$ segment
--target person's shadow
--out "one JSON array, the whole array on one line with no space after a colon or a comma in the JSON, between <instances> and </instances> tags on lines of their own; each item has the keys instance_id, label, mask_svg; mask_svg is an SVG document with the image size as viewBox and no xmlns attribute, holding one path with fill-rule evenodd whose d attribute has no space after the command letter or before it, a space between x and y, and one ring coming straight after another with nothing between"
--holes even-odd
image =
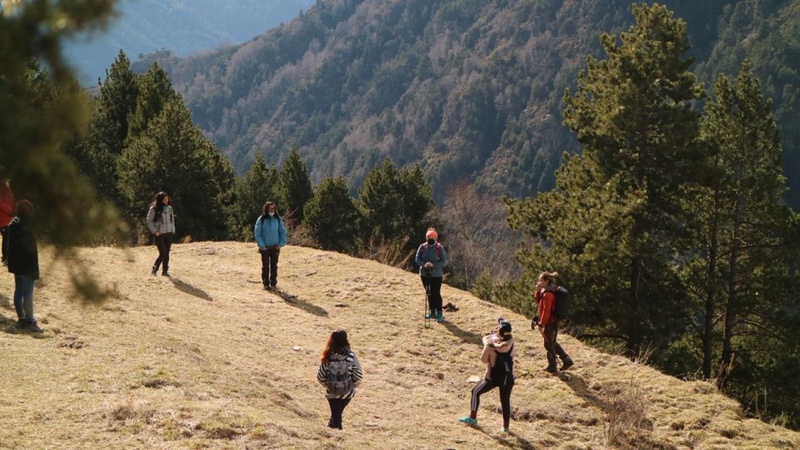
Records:
<instances>
[{"instance_id":1,"label":"person's shadow","mask_svg":"<svg viewBox=\"0 0 800 450\"><path fill-rule=\"evenodd\" d=\"M13 308L11 298L5 295L0 295L0 306L7 308Z\"/></svg>"},{"instance_id":2,"label":"person's shadow","mask_svg":"<svg viewBox=\"0 0 800 450\"><path fill-rule=\"evenodd\" d=\"M321 317L326 317L330 314L325 309L301 299L296 296L283 291L273 289L272 291L267 291L279 297L289 304L311 314Z\"/></svg>"},{"instance_id":3,"label":"person's shadow","mask_svg":"<svg viewBox=\"0 0 800 450\"><path fill-rule=\"evenodd\" d=\"M463 330L452 323L446 321L441 324L455 336L462 340L463 342L483 346L482 335L469 331Z\"/></svg>"},{"instance_id":4,"label":"person's shadow","mask_svg":"<svg viewBox=\"0 0 800 450\"><path fill-rule=\"evenodd\" d=\"M202 290L176 278L172 277L170 279L175 287L180 291L207 301L213 301L213 298L209 294Z\"/></svg>"}]
</instances>

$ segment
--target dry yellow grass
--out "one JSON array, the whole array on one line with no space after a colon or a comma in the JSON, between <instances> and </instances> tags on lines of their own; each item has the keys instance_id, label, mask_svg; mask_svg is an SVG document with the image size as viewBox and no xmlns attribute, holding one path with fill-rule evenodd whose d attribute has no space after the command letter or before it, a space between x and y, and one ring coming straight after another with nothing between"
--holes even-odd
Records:
<instances>
[{"instance_id":1,"label":"dry yellow grass","mask_svg":"<svg viewBox=\"0 0 800 450\"><path fill-rule=\"evenodd\" d=\"M443 288L444 301L459 305L460 311L448 314L446 323L423 327L423 290L417 276L373 262L306 248L288 247L281 253L280 286L286 293L283 297L260 290L260 261L253 244L224 242L174 245L171 279L147 276L155 253L154 247L85 249L80 254L106 285L115 287L117 295L101 306L85 306L65 298L69 286L62 263L52 261L52 254L46 247L41 253L44 278L35 295L36 313L46 333L39 337L15 331L11 275L0 276L0 448L25 449L170 448L406 448L648 449L799 449L799 433L743 417L738 406L704 382L684 382L619 357L600 353L565 335L561 339L577 365L559 378L541 372L545 361L540 337L529 330L526 318L452 288ZM501 314L513 322L518 349L517 382L511 399L514 413L510 434L500 434L499 400L495 391L483 396L477 429L456 422L469 411L470 376L481 374L480 338ZM364 367L365 381L344 416L344 431L327 429L328 406L315 377L319 352L331 329L345 327ZM636 414L613 414L614 408Z\"/></svg>"}]
</instances>

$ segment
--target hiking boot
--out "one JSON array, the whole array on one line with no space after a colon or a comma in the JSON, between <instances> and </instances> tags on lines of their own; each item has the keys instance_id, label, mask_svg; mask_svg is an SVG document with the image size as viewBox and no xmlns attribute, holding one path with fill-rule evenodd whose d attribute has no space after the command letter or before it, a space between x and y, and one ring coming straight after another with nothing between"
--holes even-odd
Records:
<instances>
[{"instance_id":1,"label":"hiking boot","mask_svg":"<svg viewBox=\"0 0 800 450\"><path fill-rule=\"evenodd\" d=\"M150 276L156 276L157 274L158 269L155 267L153 267L150 274L152 275Z\"/></svg>"},{"instance_id":2,"label":"hiking boot","mask_svg":"<svg viewBox=\"0 0 800 450\"><path fill-rule=\"evenodd\" d=\"M263 290L270 291L268 290L272 290L271 289L270 285L266 284L264 285L263 286Z\"/></svg>"},{"instance_id":3,"label":"hiking boot","mask_svg":"<svg viewBox=\"0 0 800 450\"><path fill-rule=\"evenodd\" d=\"M28 325L28 321L24 319L19 319L15 325L17 329L22 329L26 327Z\"/></svg>"},{"instance_id":4,"label":"hiking boot","mask_svg":"<svg viewBox=\"0 0 800 450\"><path fill-rule=\"evenodd\" d=\"M166 277L170 277L170 275L168 271L164 271L163 273L162 271L162 276Z\"/></svg>"},{"instance_id":5,"label":"hiking boot","mask_svg":"<svg viewBox=\"0 0 800 450\"><path fill-rule=\"evenodd\" d=\"M558 372L557 368L554 366L549 366L543 369L546 372L553 374L557 374Z\"/></svg>"},{"instance_id":6,"label":"hiking boot","mask_svg":"<svg viewBox=\"0 0 800 450\"><path fill-rule=\"evenodd\" d=\"M560 369L560 371L564 371L568 369L574 365L574 363L571 359L568 359L564 360L562 365Z\"/></svg>"},{"instance_id":7,"label":"hiking boot","mask_svg":"<svg viewBox=\"0 0 800 450\"><path fill-rule=\"evenodd\" d=\"M437 316L435 310L430 310L429 312L425 314L425 319L435 319Z\"/></svg>"},{"instance_id":8,"label":"hiking boot","mask_svg":"<svg viewBox=\"0 0 800 450\"><path fill-rule=\"evenodd\" d=\"M471 426L477 426L478 424L477 420L469 416L464 416L466 417L459 418L458 421L467 424Z\"/></svg>"},{"instance_id":9,"label":"hiking boot","mask_svg":"<svg viewBox=\"0 0 800 450\"><path fill-rule=\"evenodd\" d=\"M442 310L438 310L437 312L436 319L437 323L441 323L444 322L445 318L444 318Z\"/></svg>"},{"instance_id":10,"label":"hiking boot","mask_svg":"<svg viewBox=\"0 0 800 450\"><path fill-rule=\"evenodd\" d=\"M28 331L36 333L41 333L44 331L36 324L38 323L34 320L35 321L28 322L27 326L24 328Z\"/></svg>"},{"instance_id":11,"label":"hiking boot","mask_svg":"<svg viewBox=\"0 0 800 450\"><path fill-rule=\"evenodd\" d=\"M503 426L500 430L500 433L504 434L509 432L509 429L504 427Z\"/></svg>"}]
</instances>

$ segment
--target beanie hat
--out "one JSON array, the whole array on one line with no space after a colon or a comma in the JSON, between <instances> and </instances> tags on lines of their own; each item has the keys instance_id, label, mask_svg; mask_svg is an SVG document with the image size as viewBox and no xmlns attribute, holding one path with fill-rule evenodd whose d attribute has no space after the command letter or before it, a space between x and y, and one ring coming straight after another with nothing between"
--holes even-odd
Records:
<instances>
[{"instance_id":1,"label":"beanie hat","mask_svg":"<svg viewBox=\"0 0 800 450\"><path fill-rule=\"evenodd\" d=\"M432 238L436 240L438 240L438 233L434 230L428 230L425 236L426 238L427 239Z\"/></svg>"},{"instance_id":2,"label":"beanie hat","mask_svg":"<svg viewBox=\"0 0 800 450\"><path fill-rule=\"evenodd\" d=\"M501 317L501 318L498 319L498 329L503 333L511 333L512 331L512 326L510 322Z\"/></svg>"}]
</instances>

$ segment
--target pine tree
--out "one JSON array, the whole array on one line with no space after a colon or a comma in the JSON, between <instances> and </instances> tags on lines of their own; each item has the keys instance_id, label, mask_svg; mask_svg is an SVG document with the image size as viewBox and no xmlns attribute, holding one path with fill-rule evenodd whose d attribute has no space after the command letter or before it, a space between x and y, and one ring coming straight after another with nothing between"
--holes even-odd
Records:
<instances>
[{"instance_id":1,"label":"pine tree","mask_svg":"<svg viewBox=\"0 0 800 450\"><path fill-rule=\"evenodd\" d=\"M336 178L326 177L315 189L314 197L306 205L304 222L315 241L324 249L354 254L358 247L360 218L357 206L353 198L349 194L345 180L340 177Z\"/></svg>"},{"instance_id":2,"label":"pine tree","mask_svg":"<svg viewBox=\"0 0 800 450\"><path fill-rule=\"evenodd\" d=\"M136 110L139 78L130 68L130 62L122 50L106 74L106 80L99 85L99 94L94 102L94 111L88 138L75 146L74 153L81 169L91 180L101 195L119 205L123 204L121 195L117 188L116 158L121 154L129 129L129 122Z\"/></svg>"},{"instance_id":3,"label":"pine tree","mask_svg":"<svg viewBox=\"0 0 800 450\"><path fill-rule=\"evenodd\" d=\"M359 191L360 199L359 203L364 220L367 242L376 245L386 244L396 246L401 245L404 252L411 251L416 247L414 238L423 239L427 227L426 216L433 207L432 190L418 165L411 169L405 168L398 171L387 157L382 164L368 173Z\"/></svg>"},{"instance_id":4,"label":"pine tree","mask_svg":"<svg viewBox=\"0 0 800 450\"><path fill-rule=\"evenodd\" d=\"M722 74L715 83L715 96L706 106L702 130L704 140L713 151L709 159L713 176L704 188L693 193L694 214L701 218L696 239L701 245L698 259L702 261L703 272L695 275L704 284L704 321L697 326L701 331L703 354L703 376L708 379L716 375L723 386L743 372L764 372L764 367L757 370L755 366L765 362L789 358L780 339L769 352L770 357L737 362L738 371L724 376L714 373L715 355L721 359L720 367L732 369L735 349L749 350L744 343L749 335L763 340L796 332L779 327L771 313L792 305L797 308L800 304L786 287L795 285L790 270L797 257L792 238L797 217L781 200L787 189L783 171L781 142L770 101L764 98L759 82L745 61L734 83ZM739 387L752 381L738 380Z\"/></svg>"},{"instance_id":5,"label":"pine tree","mask_svg":"<svg viewBox=\"0 0 800 450\"><path fill-rule=\"evenodd\" d=\"M121 191L127 202L127 208L132 217L143 217L155 193L165 191L170 195L177 215L177 235L190 235L195 239L219 239L228 238L225 205L230 204L234 178L231 166L202 135L200 131L191 121L190 114L179 98L171 98L164 103L162 111L148 121L148 127L132 140L117 160ZM139 229L143 231L143 222L137 221Z\"/></svg>"},{"instance_id":6,"label":"pine tree","mask_svg":"<svg viewBox=\"0 0 800 450\"><path fill-rule=\"evenodd\" d=\"M313 188L308 173L306 165L302 160L296 148L293 148L291 152L285 161L279 175L282 187L283 199L287 213L287 217L292 219L293 224L299 224L303 222L304 216L304 206L313 196Z\"/></svg>"},{"instance_id":7,"label":"pine tree","mask_svg":"<svg viewBox=\"0 0 800 450\"><path fill-rule=\"evenodd\" d=\"M148 128L150 121L159 114L167 103L176 100L180 100L180 97L174 89L166 73L157 63L153 63L146 73L139 79L138 90L136 97L136 106L133 115L128 117L128 127L125 145L127 145L131 139L135 139Z\"/></svg>"},{"instance_id":8,"label":"pine tree","mask_svg":"<svg viewBox=\"0 0 800 450\"><path fill-rule=\"evenodd\" d=\"M55 245L63 258L74 256L70 251L73 246L104 239L114 240L120 224L113 208L98 202L95 192L85 177L81 176L66 150L70 142L85 132L88 119L88 99L79 87L69 66L62 58L61 41L77 36L77 32L95 29L104 22L113 9L114 0L76 0L69 2L18 2L14 5L8 4L0 21L3 36L0 40L0 105L0 179L11 179L11 186L18 199L29 198L36 207L36 221L40 237ZM88 299L97 299L101 291L93 281L87 268L72 258L71 275L77 294ZM31 62L36 60L46 71Z\"/></svg>"},{"instance_id":9,"label":"pine tree","mask_svg":"<svg viewBox=\"0 0 800 450\"><path fill-rule=\"evenodd\" d=\"M275 165L267 166L263 155L259 153L247 173L236 181L235 199L230 218L230 226L232 237L240 240L249 241L254 238L253 233L255 221L260 214L266 201L275 201L279 194L279 175Z\"/></svg>"},{"instance_id":10,"label":"pine tree","mask_svg":"<svg viewBox=\"0 0 800 450\"><path fill-rule=\"evenodd\" d=\"M673 340L685 326L682 315L674 306L674 292L680 292L680 283L670 259L675 253L676 236L680 235L685 217L679 195L681 187L693 182L695 162L701 155L696 145L700 116L690 108L704 93L688 69L693 61L683 56L689 49L685 22L676 18L663 6L633 5L632 10L636 24L618 36L604 34L600 39L608 57L604 60L587 59L588 69L579 75L576 93L565 92L565 124L575 132L584 148L582 157L570 158L557 175L557 189L550 195L539 195L534 201L512 202L512 224L545 243L524 254L531 276L535 270L558 270L572 283L575 293L586 289L580 314L594 325L597 336L621 341L631 357L640 355L644 345Z\"/></svg>"}]
</instances>

